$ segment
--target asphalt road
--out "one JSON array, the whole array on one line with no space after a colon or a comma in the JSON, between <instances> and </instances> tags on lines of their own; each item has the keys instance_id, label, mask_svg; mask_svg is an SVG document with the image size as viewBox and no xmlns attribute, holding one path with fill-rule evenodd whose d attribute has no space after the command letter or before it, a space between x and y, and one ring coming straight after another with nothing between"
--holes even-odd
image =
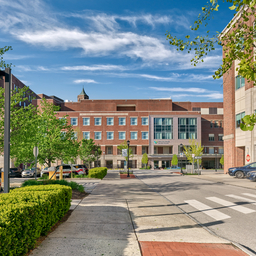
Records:
<instances>
[{"instance_id":1,"label":"asphalt road","mask_svg":"<svg viewBox=\"0 0 256 256\"><path fill-rule=\"evenodd\" d=\"M166 171L160 172L147 171L147 175L141 171L136 171L136 175L145 183L150 187L175 204L199 222L219 236L240 244L252 253L252 255L256 255L256 190L239 187L198 179L194 177L176 175Z\"/></svg>"}]
</instances>

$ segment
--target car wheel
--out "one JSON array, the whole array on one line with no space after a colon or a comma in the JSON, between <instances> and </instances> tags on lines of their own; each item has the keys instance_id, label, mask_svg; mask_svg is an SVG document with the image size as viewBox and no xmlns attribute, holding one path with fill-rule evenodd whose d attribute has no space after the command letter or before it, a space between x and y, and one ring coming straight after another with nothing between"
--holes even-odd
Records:
<instances>
[{"instance_id":1,"label":"car wheel","mask_svg":"<svg viewBox=\"0 0 256 256\"><path fill-rule=\"evenodd\" d=\"M236 178L240 178L238 179L244 178L244 173L241 171L237 171L235 174Z\"/></svg>"}]
</instances>

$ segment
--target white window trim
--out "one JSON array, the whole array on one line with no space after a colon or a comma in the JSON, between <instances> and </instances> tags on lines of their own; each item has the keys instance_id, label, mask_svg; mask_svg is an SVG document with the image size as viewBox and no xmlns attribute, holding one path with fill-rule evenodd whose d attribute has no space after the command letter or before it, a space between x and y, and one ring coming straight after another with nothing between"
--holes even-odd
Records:
<instances>
[{"instance_id":1,"label":"white window trim","mask_svg":"<svg viewBox=\"0 0 256 256\"><path fill-rule=\"evenodd\" d=\"M113 126L114 124L114 117L107 117L106 120L107 118L106 122L107 120L106 124L107 122L107 126ZM108 124L108 118L112 118L113 120L113 124Z\"/></svg>"},{"instance_id":2,"label":"white window trim","mask_svg":"<svg viewBox=\"0 0 256 256\"><path fill-rule=\"evenodd\" d=\"M70 124L73 126L78 126L78 117L74 117L70 117ZM77 120L77 124L75 125L71 124L71 119L75 119L76 118Z\"/></svg>"},{"instance_id":3,"label":"white window trim","mask_svg":"<svg viewBox=\"0 0 256 256\"><path fill-rule=\"evenodd\" d=\"M138 124L138 117L130 117L130 125L133 126L137 126ZM137 120L136 124L131 124L131 120L132 118L136 118Z\"/></svg>"},{"instance_id":4,"label":"white window trim","mask_svg":"<svg viewBox=\"0 0 256 256\"><path fill-rule=\"evenodd\" d=\"M108 135L107 138L107 140L114 140L114 131L106 131L106 133L112 132L113 134L113 139L108 139Z\"/></svg>"},{"instance_id":5,"label":"white window trim","mask_svg":"<svg viewBox=\"0 0 256 256\"><path fill-rule=\"evenodd\" d=\"M90 117L82 117L83 121L83 126L90 126ZM84 118L89 118L89 125L84 125Z\"/></svg>"},{"instance_id":6,"label":"white window trim","mask_svg":"<svg viewBox=\"0 0 256 256\"><path fill-rule=\"evenodd\" d=\"M102 117L94 117L94 125L97 126L101 126L102 124ZM95 124L95 120L97 119L101 119L101 124L99 125L100 124Z\"/></svg>"},{"instance_id":7,"label":"white window trim","mask_svg":"<svg viewBox=\"0 0 256 256\"><path fill-rule=\"evenodd\" d=\"M97 140L102 140L102 132L101 131L95 131L94 134L94 139ZM97 133L101 133L101 138L100 139L96 139L95 137L95 133L97 132Z\"/></svg>"},{"instance_id":8,"label":"white window trim","mask_svg":"<svg viewBox=\"0 0 256 256\"><path fill-rule=\"evenodd\" d=\"M126 117L118 117L118 125L121 126L125 126L126 124ZM125 120L125 124L120 124L119 120L120 118L124 118Z\"/></svg>"},{"instance_id":9,"label":"white window trim","mask_svg":"<svg viewBox=\"0 0 256 256\"><path fill-rule=\"evenodd\" d=\"M149 122L149 117L141 117L141 125L144 126L148 126ZM142 120L143 118L147 118L148 120L148 124L142 124Z\"/></svg>"},{"instance_id":10,"label":"white window trim","mask_svg":"<svg viewBox=\"0 0 256 256\"><path fill-rule=\"evenodd\" d=\"M133 140L138 140L138 131L130 131L130 139ZM133 139L131 138L131 134L132 132L136 132L137 134L137 139Z\"/></svg>"},{"instance_id":11,"label":"white window trim","mask_svg":"<svg viewBox=\"0 0 256 256\"><path fill-rule=\"evenodd\" d=\"M142 140L148 140L149 139L149 135L148 131L143 131L142 130L141 135ZM143 132L147 132L148 136L148 138L146 139L143 138L142 134Z\"/></svg>"},{"instance_id":12,"label":"white window trim","mask_svg":"<svg viewBox=\"0 0 256 256\"><path fill-rule=\"evenodd\" d=\"M118 139L121 140L126 140L126 131L118 131ZM120 139L119 137L119 133L121 132L125 133L125 138L124 139Z\"/></svg>"},{"instance_id":13,"label":"white window trim","mask_svg":"<svg viewBox=\"0 0 256 256\"><path fill-rule=\"evenodd\" d=\"M90 135L90 131L82 131L83 138L84 140L84 134L85 132L89 133L89 140L91 136Z\"/></svg>"}]
</instances>

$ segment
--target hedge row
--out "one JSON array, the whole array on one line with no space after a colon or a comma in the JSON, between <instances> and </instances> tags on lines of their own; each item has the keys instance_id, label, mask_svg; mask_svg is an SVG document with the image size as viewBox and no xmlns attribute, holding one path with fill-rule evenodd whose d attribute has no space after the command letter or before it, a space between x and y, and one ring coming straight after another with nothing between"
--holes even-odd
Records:
<instances>
[{"instance_id":1,"label":"hedge row","mask_svg":"<svg viewBox=\"0 0 256 256\"><path fill-rule=\"evenodd\" d=\"M33 248L37 240L41 235L45 235L55 223L59 221L66 213L70 207L70 202L72 191L70 187L58 185L48 185L42 186L30 186L13 190L8 194L0 194L0 254L4 256L9 256L24 255L29 249Z\"/></svg>"},{"instance_id":2,"label":"hedge row","mask_svg":"<svg viewBox=\"0 0 256 256\"><path fill-rule=\"evenodd\" d=\"M105 167L98 167L96 168L90 169L89 172L88 177L91 178L95 178L102 179L106 176L107 172L107 168Z\"/></svg>"}]
</instances>

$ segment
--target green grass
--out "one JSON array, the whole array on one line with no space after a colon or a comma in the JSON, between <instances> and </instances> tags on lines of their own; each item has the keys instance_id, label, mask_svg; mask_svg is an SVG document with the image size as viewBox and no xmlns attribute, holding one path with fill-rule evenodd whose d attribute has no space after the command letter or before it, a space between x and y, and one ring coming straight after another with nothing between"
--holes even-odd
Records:
<instances>
[{"instance_id":1,"label":"green grass","mask_svg":"<svg viewBox=\"0 0 256 256\"><path fill-rule=\"evenodd\" d=\"M88 175L84 174L79 174L81 175L74 175L73 178L88 178Z\"/></svg>"}]
</instances>

